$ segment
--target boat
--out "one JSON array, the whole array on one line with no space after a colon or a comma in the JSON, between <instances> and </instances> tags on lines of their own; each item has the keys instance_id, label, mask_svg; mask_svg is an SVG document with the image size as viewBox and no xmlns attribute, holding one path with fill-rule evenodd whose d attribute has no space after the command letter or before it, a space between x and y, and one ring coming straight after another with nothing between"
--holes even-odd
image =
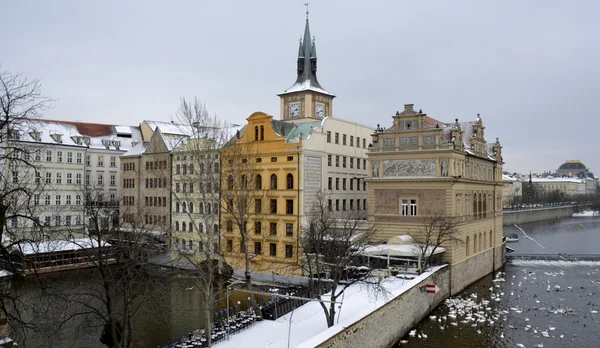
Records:
<instances>
[{"instance_id":1,"label":"boat","mask_svg":"<svg viewBox=\"0 0 600 348\"><path fill-rule=\"evenodd\" d=\"M509 234L505 236L505 241L508 242L518 242L519 240L519 238L517 234Z\"/></svg>"}]
</instances>

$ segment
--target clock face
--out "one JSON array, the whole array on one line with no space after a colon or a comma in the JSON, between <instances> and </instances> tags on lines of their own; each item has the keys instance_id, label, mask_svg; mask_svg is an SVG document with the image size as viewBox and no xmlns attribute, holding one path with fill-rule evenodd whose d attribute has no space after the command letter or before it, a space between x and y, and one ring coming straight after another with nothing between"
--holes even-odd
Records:
<instances>
[{"instance_id":1,"label":"clock face","mask_svg":"<svg viewBox=\"0 0 600 348\"><path fill-rule=\"evenodd\" d=\"M316 104L315 109L315 113L316 117L323 118L325 115L325 106L322 104Z\"/></svg>"},{"instance_id":2,"label":"clock face","mask_svg":"<svg viewBox=\"0 0 600 348\"><path fill-rule=\"evenodd\" d=\"M298 103L294 103L289 105L289 113L290 117L299 117L300 113L300 104Z\"/></svg>"}]
</instances>

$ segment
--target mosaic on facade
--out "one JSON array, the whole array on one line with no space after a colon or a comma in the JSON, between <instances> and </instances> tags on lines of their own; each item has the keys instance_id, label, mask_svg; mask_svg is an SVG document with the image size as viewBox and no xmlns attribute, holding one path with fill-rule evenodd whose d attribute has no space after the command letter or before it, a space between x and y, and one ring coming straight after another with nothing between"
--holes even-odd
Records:
<instances>
[{"instance_id":1,"label":"mosaic on facade","mask_svg":"<svg viewBox=\"0 0 600 348\"><path fill-rule=\"evenodd\" d=\"M395 138L391 137L393 138L385 138L383 139L383 143L384 147L395 147Z\"/></svg>"},{"instance_id":2,"label":"mosaic on facade","mask_svg":"<svg viewBox=\"0 0 600 348\"><path fill-rule=\"evenodd\" d=\"M435 145L436 143L436 136L434 135L430 135L432 136L423 136L423 145Z\"/></svg>"},{"instance_id":3,"label":"mosaic on facade","mask_svg":"<svg viewBox=\"0 0 600 348\"><path fill-rule=\"evenodd\" d=\"M400 146L418 146L418 137L416 136L408 136L404 137L400 137Z\"/></svg>"},{"instance_id":4,"label":"mosaic on facade","mask_svg":"<svg viewBox=\"0 0 600 348\"><path fill-rule=\"evenodd\" d=\"M383 176L397 177L398 176L434 176L436 167L436 159L400 159L396 160L383 160Z\"/></svg>"}]
</instances>

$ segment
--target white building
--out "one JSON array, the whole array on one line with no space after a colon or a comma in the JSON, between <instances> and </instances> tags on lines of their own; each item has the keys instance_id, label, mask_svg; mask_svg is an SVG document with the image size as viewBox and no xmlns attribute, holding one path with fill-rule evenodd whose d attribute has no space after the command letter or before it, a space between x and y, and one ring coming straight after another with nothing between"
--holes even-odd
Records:
<instances>
[{"instance_id":1,"label":"white building","mask_svg":"<svg viewBox=\"0 0 600 348\"><path fill-rule=\"evenodd\" d=\"M138 127L37 119L20 124L18 131L12 136L13 146L27 150L22 155L30 160L33 166L26 165L22 162L16 161L11 170L15 185L30 188L32 193L30 198L23 194L18 197L18 209L22 210L25 216L31 216L39 220L41 225L47 226L40 235L31 234L36 230L34 221L27 218L13 218L10 226L14 235L22 235L28 233L33 237L53 238L72 237L74 233L84 232L86 228L95 229L95 224L89 225L84 206L87 202L103 209L118 210L119 156L141 140L141 135ZM111 217L107 212L100 220L103 227L111 227Z\"/></svg>"}]
</instances>

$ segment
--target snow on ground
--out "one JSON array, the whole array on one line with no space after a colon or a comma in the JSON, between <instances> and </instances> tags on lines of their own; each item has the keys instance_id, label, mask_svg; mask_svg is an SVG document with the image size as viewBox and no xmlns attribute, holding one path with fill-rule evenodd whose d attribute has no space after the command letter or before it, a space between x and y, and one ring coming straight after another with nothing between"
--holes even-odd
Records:
<instances>
[{"instance_id":1,"label":"snow on ground","mask_svg":"<svg viewBox=\"0 0 600 348\"><path fill-rule=\"evenodd\" d=\"M271 348L288 347L288 333L290 316L292 316L290 347L297 347L306 348L315 346L339 332L383 305L390 300L411 288L442 267L432 268L430 272L425 273L411 280L405 280L394 278L387 278L383 284L389 295L375 297L369 289L363 284L354 284L345 291L342 308L336 310L336 323L333 327L328 328L323 310L318 302L310 302L298 308L291 313L281 317L275 321L264 320L245 330L230 336L229 341L225 340L216 344L216 348L238 347L251 348L266 347ZM328 295L324 295L322 299L328 299ZM340 316L338 323L337 319L338 313Z\"/></svg>"},{"instance_id":2,"label":"snow on ground","mask_svg":"<svg viewBox=\"0 0 600 348\"><path fill-rule=\"evenodd\" d=\"M576 217L585 217L600 216L598 212L594 211L584 211L579 213L575 213L571 216Z\"/></svg>"}]
</instances>

